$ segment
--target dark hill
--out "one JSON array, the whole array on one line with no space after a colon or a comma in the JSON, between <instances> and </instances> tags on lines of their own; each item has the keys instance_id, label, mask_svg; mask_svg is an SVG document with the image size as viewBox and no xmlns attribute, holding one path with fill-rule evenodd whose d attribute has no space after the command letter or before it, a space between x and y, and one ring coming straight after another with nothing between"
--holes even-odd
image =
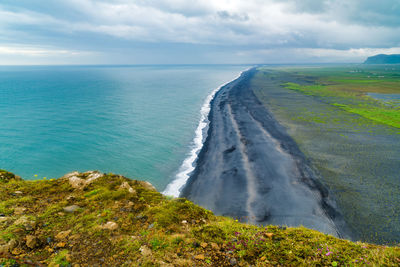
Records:
<instances>
[{"instance_id":1,"label":"dark hill","mask_svg":"<svg viewBox=\"0 0 400 267\"><path fill-rule=\"evenodd\" d=\"M370 57L368 57L364 64L400 64L400 54L396 54L388 55L384 54L381 54Z\"/></svg>"}]
</instances>

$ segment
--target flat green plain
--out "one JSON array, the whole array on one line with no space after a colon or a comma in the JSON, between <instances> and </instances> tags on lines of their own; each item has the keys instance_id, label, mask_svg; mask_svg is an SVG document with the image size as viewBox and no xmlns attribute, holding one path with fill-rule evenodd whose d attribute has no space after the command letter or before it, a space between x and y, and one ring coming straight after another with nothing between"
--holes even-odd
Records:
<instances>
[{"instance_id":1,"label":"flat green plain","mask_svg":"<svg viewBox=\"0 0 400 267\"><path fill-rule=\"evenodd\" d=\"M331 67L323 66L302 67L260 68L252 82L252 88L256 95L272 113L294 139L303 153L311 162L313 168L330 192L351 231L354 235L354 239L383 244L400 243L400 108L395 101L381 101L370 97L367 93L392 94L400 94L400 65L348 65Z\"/></svg>"}]
</instances>

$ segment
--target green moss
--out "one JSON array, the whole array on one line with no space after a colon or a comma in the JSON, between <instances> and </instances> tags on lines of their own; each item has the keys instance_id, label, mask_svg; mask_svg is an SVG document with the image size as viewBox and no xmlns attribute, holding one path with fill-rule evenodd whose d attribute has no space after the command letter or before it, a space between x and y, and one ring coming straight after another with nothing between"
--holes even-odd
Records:
<instances>
[{"instance_id":1,"label":"green moss","mask_svg":"<svg viewBox=\"0 0 400 267\"><path fill-rule=\"evenodd\" d=\"M286 88L300 92L304 94L321 98L333 106L340 108L345 111L359 115L369 120L396 128L400 128L400 107L384 104L364 96L348 89L344 91L338 90L336 84L334 88L332 85L314 85L304 86L290 82L285 84ZM307 119L300 116L295 119L313 121L319 123L324 123L324 120L314 116L308 116L312 119ZM363 80L335 80L338 82L350 82L352 84L364 84ZM335 101L341 101L339 103Z\"/></svg>"},{"instance_id":2,"label":"green moss","mask_svg":"<svg viewBox=\"0 0 400 267\"><path fill-rule=\"evenodd\" d=\"M230 259L235 258L241 266L253 265L257 266L272 265L361 265L367 263L394 265L400 256L400 248L378 246L339 239L303 228L290 228L284 229L273 226L261 227L239 223L232 219L215 216L210 212L184 199L172 199L164 197L157 192L146 188L140 182L132 181L117 175L108 175L89 186L87 190L73 189L66 180L27 182L21 181L14 183L12 189L8 185L0 186L0 192L11 192L17 188L24 192L25 196L13 196L1 199L0 203L4 208L14 202L27 208L22 214L16 214L11 210L9 221L0 223L0 245L15 239L17 246L12 252L16 263L22 265L26 258L35 264L40 262L52 266L67 266L75 264L126 266L158 266L169 262L179 266L226 266L230 264ZM15 225L13 222L22 216L33 222L31 230L24 225ZM38 240L34 250L25 245L27 235L34 235ZM127 181L137 193L132 193L120 188L120 184ZM66 213L63 208L73 204L81 208L72 213ZM111 229L104 228L110 222L114 222L118 227ZM11 262L8 256L3 256L2 262L7 264ZM56 194L55 186L61 189ZM327 247L332 254L327 255ZM366 260L357 262L361 258Z\"/></svg>"}]
</instances>

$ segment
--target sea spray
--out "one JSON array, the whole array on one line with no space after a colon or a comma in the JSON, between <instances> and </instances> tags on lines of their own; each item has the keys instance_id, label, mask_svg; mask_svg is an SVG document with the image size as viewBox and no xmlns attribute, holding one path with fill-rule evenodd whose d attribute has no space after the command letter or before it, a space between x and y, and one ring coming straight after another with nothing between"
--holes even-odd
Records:
<instances>
[{"instance_id":1,"label":"sea spray","mask_svg":"<svg viewBox=\"0 0 400 267\"><path fill-rule=\"evenodd\" d=\"M216 94L221 88L239 78L247 69L243 71L231 81L227 82L215 89L209 94L205 100L203 105L200 111L200 118L199 123L196 129L194 138L191 145L191 149L188 155L184 160L177 173L174 180L169 184L163 192L164 195L179 197L182 188L186 183L189 178L190 173L195 169L195 163L197 159L198 155L202 148L206 137L207 132L204 130L209 126L209 121L208 116L211 109L211 102Z\"/></svg>"}]
</instances>

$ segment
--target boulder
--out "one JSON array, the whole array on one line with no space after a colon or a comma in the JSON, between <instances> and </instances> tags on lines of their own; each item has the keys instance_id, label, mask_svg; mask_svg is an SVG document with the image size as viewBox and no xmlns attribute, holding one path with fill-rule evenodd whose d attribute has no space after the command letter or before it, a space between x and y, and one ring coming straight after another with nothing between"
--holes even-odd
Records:
<instances>
[{"instance_id":1,"label":"boulder","mask_svg":"<svg viewBox=\"0 0 400 267\"><path fill-rule=\"evenodd\" d=\"M83 189L94 181L104 176L104 174L97 171L90 171L82 173L77 172L75 171L76 172L69 173L65 175L60 179L63 179L68 180L69 184L74 188L77 189Z\"/></svg>"}]
</instances>

